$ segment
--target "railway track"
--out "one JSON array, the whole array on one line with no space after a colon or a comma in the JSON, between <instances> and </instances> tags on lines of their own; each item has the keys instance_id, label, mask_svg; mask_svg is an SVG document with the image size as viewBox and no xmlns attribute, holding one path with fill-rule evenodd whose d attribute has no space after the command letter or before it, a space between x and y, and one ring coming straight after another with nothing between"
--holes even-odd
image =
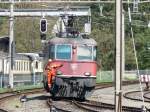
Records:
<instances>
[{"instance_id":1,"label":"railway track","mask_svg":"<svg viewBox=\"0 0 150 112\"><path fill-rule=\"evenodd\" d=\"M134 97L138 95L137 94L141 93L141 91L129 91L131 92L126 92L123 96L128 99L138 101L142 101L142 98L140 97ZM150 92L144 92L144 95L143 95L145 102L146 102L150 103L150 97L146 96L149 94L150 94Z\"/></svg>"},{"instance_id":2,"label":"railway track","mask_svg":"<svg viewBox=\"0 0 150 112\"><path fill-rule=\"evenodd\" d=\"M150 91L146 92L145 92L143 96L144 98L150 101Z\"/></svg>"},{"instance_id":3,"label":"railway track","mask_svg":"<svg viewBox=\"0 0 150 112\"><path fill-rule=\"evenodd\" d=\"M49 98L48 104L51 108L52 109L59 111L68 112L72 112L71 110L67 110L64 106L64 109L63 106L58 106L56 103L60 101L64 102L68 102L70 105L74 105L76 107L80 108L80 109L85 111L88 112L104 112L101 110L109 110L113 112L115 107L115 105L111 104L104 103L96 101L93 101L87 100L83 102L81 102L73 100L64 100L54 101L50 99ZM142 111L141 108L130 107L124 106L122 108L123 112L140 112ZM105 83L100 85L98 84L97 83L95 90L100 89L111 87L114 85L111 83L107 84ZM132 82L126 81L128 82L124 82L123 85L135 84L139 82L136 82L138 81Z\"/></svg>"},{"instance_id":4,"label":"railway track","mask_svg":"<svg viewBox=\"0 0 150 112\"><path fill-rule=\"evenodd\" d=\"M0 105L5 101L12 98L17 97L18 97L23 94L27 95L31 94L35 94L40 92L44 92L44 89L35 88L37 89L32 89L20 91L16 91L3 93L0 93ZM5 109L0 108L0 112L8 112L8 110L3 110Z\"/></svg>"},{"instance_id":5,"label":"railway track","mask_svg":"<svg viewBox=\"0 0 150 112\"><path fill-rule=\"evenodd\" d=\"M80 108L82 108L90 112L90 111L95 112L99 112L103 109L114 110L115 109L115 105L105 103L101 103L101 102L86 100L88 101L82 102L75 102L75 105L79 107ZM125 112L141 112L141 108L130 107L124 106L123 105L122 110Z\"/></svg>"},{"instance_id":6,"label":"railway track","mask_svg":"<svg viewBox=\"0 0 150 112\"><path fill-rule=\"evenodd\" d=\"M76 101L66 100L60 100L64 102L69 102L70 104L75 106L81 109L81 111L88 112L103 112L103 110L108 110L113 112L115 108L115 105L104 103L102 103L100 102L87 100L83 102ZM59 111L64 112L73 112L73 110L67 110L66 107L58 106L54 105L54 102L50 99L48 100L48 104L50 107L52 112L54 111L58 111L59 112ZM142 112L141 108L130 107L124 106L123 105L122 110L124 112Z\"/></svg>"},{"instance_id":7,"label":"railway track","mask_svg":"<svg viewBox=\"0 0 150 112\"><path fill-rule=\"evenodd\" d=\"M141 102L142 104L143 101L141 95L141 91L129 91L131 92L126 92L123 96L127 99ZM144 91L143 97L144 99L145 104L148 103L149 105L150 101L150 91L146 92L148 91ZM149 112L150 112L150 109L148 105L145 105L145 108L147 110L143 112ZM140 111L142 112L144 111ZM140 95L139 96L139 94L140 94ZM135 96L136 96L136 97L135 98Z\"/></svg>"},{"instance_id":8,"label":"railway track","mask_svg":"<svg viewBox=\"0 0 150 112\"><path fill-rule=\"evenodd\" d=\"M136 101L142 101L142 99L141 98L133 97L132 96L141 92L142 91L131 91L124 93L123 96L124 97L127 99L128 99Z\"/></svg>"},{"instance_id":9,"label":"railway track","mask_svg":"<svg viewBox=\"0 0 150 112\"><path fill-rule=\"evenodd\" d=\"M0 108L0 112L9 112L7 110L1 109Z\"/></svg>"},{"instance_id":10,"label":"railway track","mask_svg":"<svg viewBox=\"0 0 150 112\"><path fill-rule=\"evenodd\" d=\"M50 112L60 111L63 112L71 112L73 111L67 110L65 109L59 106L59 107L55 105L54 106L54 102L51 98L49 99L48 99L47 103L50 108ZM64 100L63 102L70 102L68 103L72 102L69 100Z\"/></svg>"},{"instance_id":11,"label":"railway track","mask_svg":"<svg viewBox=\"0 0 150 112\"><path fill-rule=\"evenodd\" d=\"M51 110L51 111L55 111L55 110L63 112L75 112L73 111L77 109L79 110L78 112L81 110L85 111L88 112L86 111L92 112L90 111L95 112L100 112L100 110L104 109L108 109L114 111L114 105L104 103L100 102L93 101L87 100L83 102L81 102L73 100L67 99L69 100L64 100L54 101L51 99L50 98L47 102ZM19 91L4 93L6 94L0 94L0 106L2 102L10 98L16 97L21 95L22 94L27 94L25 95L32 94L43 91L43 89L36 89L32 90L23 91L17 92ZM96 89L101 89L111 87L114 85L111 83L107 83L109 84L103 83L105 84L97 84L95 89L98 90ZM61 101L66 103L67 103L67 106L72 106L70 105L75 106L72 108L76 108L74 110L68 109L66 109L66 105L63 109L62 107L64 107L60 105L56 105L54 104ZM123 110L126 112L141 112L138 110L140 110L139 108L123 107ZM124 85L130 84L134 84L138 82L135 81L133 82L124 82ZM6 110L0 109L0 112L9 112ZM101 112L103 112L102 110Z\"/></svg>"},{"instance_id":12,"label":"railway track","mask_svg":"<svg viewBox=\"0 0 150 112\"><path fill-rule=\"evenodd\" d=\"M123 96L127 99L138 101L143 101L141 97L134 97L139 95L137 94L140 94L139 96L141 95L141 92L142 91L131 91L124 93L124 95ZM144 101L150 103L150 96L148 96L148 93L150 95L150 91L146 92L148 91L144 91L143 98L144 96Z\"/></svg>"}]
</instances>

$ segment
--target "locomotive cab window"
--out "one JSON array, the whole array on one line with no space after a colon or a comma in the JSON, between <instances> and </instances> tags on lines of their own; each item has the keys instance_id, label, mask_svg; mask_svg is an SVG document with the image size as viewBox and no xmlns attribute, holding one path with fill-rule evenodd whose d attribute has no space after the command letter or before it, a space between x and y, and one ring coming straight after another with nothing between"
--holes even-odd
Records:
<instances>
[{"instance_id":1,"label":"locomotive cab window","mask_svg":"<svg viewBox=\"0 0 150 112\"><path fill-rule=\"evenodd\" d=\"M55 57L55 46L54 45L50 45L49 50L49 57L50 59L54 59Z\"/></svg>"},{"instance_id":2,"label":"locomotive cab window","mask_svg":"<svg viewBox=\"0 0 150 112\"><path fill-rule=\"evenodd\" d=\"M56 59L63 59L70 60L71 58L71 51L72 53L71 48L72 48L71 45L66 45L62 44L64 45L57 45L56 50Z\"/></svg>"},{"instance_id":3,"label":"locomotive cab window","mask_svg":"<svg viewBox=\"0 0 150 112\"><path fill-rule=\"evenodd\" d=\"M92 46L78 46L77 49L77 59L81 61L85 61L90 60L88 61L92 60L93 55L92 50Z\"/></svg>"},{"instance_id":4,"label":"locomotive cab window","mask_svg":"<svg viewBox=\"0 0 150 112\"><path fill-rule=\"evenodd\" d=\"M97 47L95 45L93 48L93 60L96 61L97 59L96 55L97 53Z\"/></svg>"}]
</instances>

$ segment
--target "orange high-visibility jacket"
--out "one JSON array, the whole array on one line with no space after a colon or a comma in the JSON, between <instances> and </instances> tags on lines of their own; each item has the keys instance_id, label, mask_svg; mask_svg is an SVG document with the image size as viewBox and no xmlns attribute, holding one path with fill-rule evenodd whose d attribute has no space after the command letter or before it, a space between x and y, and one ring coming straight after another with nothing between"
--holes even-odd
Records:
<instances>
[{"instance_id":1,"label":"orange high-visibility jacket","mask_svg":"<svg viewBox=\"0 0 150 112\"><path fill-rule=\"evenodd\" d=\"M56 75L57 69L63 66L61 65L63 64L53 64L55 63L51 64L49 61L47 65L46 65L45 69L47 72L47 74L48 86L51 87L52 83L53 80L52 80Z\"/></svg>"}]
</instances>

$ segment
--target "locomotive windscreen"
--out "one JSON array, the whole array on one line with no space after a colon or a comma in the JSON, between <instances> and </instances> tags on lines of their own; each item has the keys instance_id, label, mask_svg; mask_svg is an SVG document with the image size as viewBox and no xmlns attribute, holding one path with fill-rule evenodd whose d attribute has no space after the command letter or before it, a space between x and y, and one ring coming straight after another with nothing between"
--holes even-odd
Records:
<instances>
[{"instance_id":1,"label":"locomotive windscreen","mask_svg":"<svg viewBox=\"0 0 150 112\"><path fill-rule=\"evenodd\" d=\"M96 48L92 46L78 46L77 49L77 59L83 61L91 61L96 60Z\"/></svg>"},{"instance_id":2,"label":"locomotive windscreen","mask_svg":"<svg viewBox=\"0 0 150 112\"><path fill-rule=\"evenodd\" d=\"M70 60L71 58L71 47L72 49L71 45L57 45L56 48L56 59L65 59Z\"/></svg>"},{"instance_id":3,"label":"locomotive windscreen","mask_svg":"<svg viewBox=\"0 0 150 112\"><path fill-rule=\"evenodd\" d=\"M55 45L50 45L49 54L49 58L54 59L60 59L67 60L71 60L71 51L72 53L71 47L72 49L71 45L65 44L61 45L63 44L59 44Z\"/></svg>"},{"instance_id":4,"label":"locomotive windscreen","mask_svg":"<svg viewBox=\"0 0 150 112\"><path fill-rule=\"evenodd\" d=\"M77 59L80 60L92 60L92 46L78 46L77 49Z\"/></svg>"}]
</instances>

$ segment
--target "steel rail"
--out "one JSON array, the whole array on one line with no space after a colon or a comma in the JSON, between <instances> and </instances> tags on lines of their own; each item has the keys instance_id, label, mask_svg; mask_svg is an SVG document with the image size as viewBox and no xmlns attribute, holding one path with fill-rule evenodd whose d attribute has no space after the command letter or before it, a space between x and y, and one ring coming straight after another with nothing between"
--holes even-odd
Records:
<instances>
[{"instance_id":1,"label":"steel rail","mask_svg":"<svg viewBox=\"0 0 150 112\"><path fill-rule=\"evenodd\" d=\"M39 92L46 91L43 89L37 88L35 89L30 89L18 91L13 91L4 93L0 93L0 96L1 96L3 97L0 97L0 101L1 104L1 100L5 99L9 97L17 96L23 94L29 94ZM7 95L4 94L9 94ZM1 95L5 95L3 96Z\"/></svg>"},{"instance_id":2,"label":"steel rail","mask_svg":"<svg viewBox=\"0 0 150 112\"><path fill-rule=\"evenodd\" d=\"M114 110L114 106L115 107L113 104L109 104L101 102L95 101L85 100L85 102L80 102L75 100L71 100L65 99L67 100L58 100L58 102L61 101L68 102L75 105L76 107L81 108L81 110L96 112L98 112L102 109L105 109ZM71 111L64 109L60 106L59 108L58 104L56 107L56 105L50 98L48 102L47 102L50 107L50 108L54 108L59 111L67 112L71 112ZM123 106L123 111L128 112L141 112L141 108L137 108L131 107ZM96 84L96 86L95 90L100 89L109 88L107 87L111 87L114 85L111 83L104 83L100 84ZM138 82L136 81L125 81L123 84L124 85L135 84ZM55 102L57 102L56 100Z\"/></svg>"},{"instance_id":3,"label":"steel rail","mask_svg":"<svg viewBox=\"0 0 150 112\"><path fill-rule=\"evenodd\" d=\"M101 104L100 105L92 103L87 102L89 101L83 102L79 102L75 101L73 102L75 106L76 105L78 107L87 111L98 112L103 108L104 109L109 109L114 110L114 106L112 107L113 106L108 104L106 105L104 104L99 102L97 102Z\"/></svg>"},{"instance_id":4,"label":"steel rail","mask_svg":"<svg viewBox=\"0 0 150 112\"><path fill-rule=\"evenodd\" d=\"M17 97L22 94L27 94L25 95L32 94L36 94L38 92L42 92L46 90L37 88L35 89L31 89L23 90L18 92L16 91L11 93L10 91L10 95L6 95L6 96L4 94L6 93L1 93L0 95L1 96L0 98L0 105L6 100L10 98ZM8 112L8 111L1 108L0 107L0 112ZM5 92L8 94L9 94L9 92ZM4 95L3 97L2 94L3 95Z\"/></svg>"},{"instance_id":5,"label":"steel rail","mask_svg":"<svg viewBox=\"0 0 150 112\"><path fill-rule=\"evenodd\" d=\"M87 110L87 111L98 112L102 109L105 109L114 110L115 106L116 105L104 103L100 102L87 100L86 102L79 102L75 101L74 104L80 108ZM141 112L141 108L130 107L126 106L122 106L122 110L126 112Z\"/></svg>"},{"instance_id":6,"label":"steel rail","mask_svg":"<svg viewBox=\"0 0 150 112\"><path fill-rule=\"evenodd\" d=\"M144 94L143 96L146 100L147 98L150 102L150 97L146 96L149 94L150 94L150 91L149 91L145 93Z\"/></svg>"},{"instance_id":7,"label":"steel rail","mask_svg":"<svg viewBox=\"0 0 150 112\"><path fill-rule=\"evenodd\" d=\"M128 95L131 95L129 94L138 93L142 91L129 91L131 92L127 92L123 94L123 96L124 98L136 101L142 101L142 99L136 98L134 98ZM150 103L150 98L149 100L146 100L144 101Z\"/></svg>"},{"instance_id":8,"label":"steel rail","mask_svg":"<svg viewBox=\"0 0 150 112\"><path fill-rule=\"evenodd\" d=\"M113 83L99 83L101 84L96 84L95 90L100 89L102 89L114 86ZM135 84L139 83L140 82L136 80L134 81L124 81L122 82L123 86Z\"/></svg>"},{"instance_id":9,"label":"steel rail","mask_svg":"<svg viewBox=\"0 0 150 112\"><path fill-rule=\"evenodd\" d=\"M0 108L0 112L9 112L7 110L1 109Z\"/></svg>"},{"instance_id":10,"label":"steel rail","mask_svg":"<svg viewBox=\"0 0 150 112\"><path fill-rule=\"evenodd\" d=\"M50 98L49 100L48 98L47 103L50 108L50 112L53 112L55 110L63 112L71 112L73 111L69 111L61 108L54 105L53 106L53 102ZM65 99L65 101L66 101L66 100ZM68 99L68 101L69 101L69 100Z\"/></svg>"}]
</instances>

